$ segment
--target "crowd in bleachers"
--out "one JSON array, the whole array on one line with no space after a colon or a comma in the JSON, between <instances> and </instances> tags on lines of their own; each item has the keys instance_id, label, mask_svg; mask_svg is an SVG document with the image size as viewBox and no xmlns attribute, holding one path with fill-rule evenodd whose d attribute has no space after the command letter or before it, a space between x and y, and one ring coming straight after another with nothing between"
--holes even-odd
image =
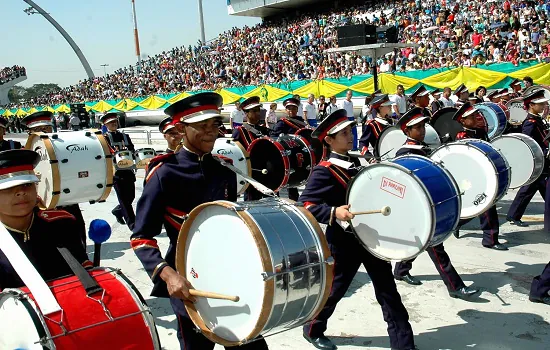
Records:
<instances>
[{"instance_id":1,"label":"crowd in bleachers","mask_svg":"<svg viewBox=\"0 0 550 350\"><path fill-rule=\"evenodd\" d=\"M435 68L484 65L502 62L518 63L531 61L550 62L550 0L527 1L511 0L477 1L421 0L411 1L378 1L374 7L357 7L322 13L313 11L290 18L271 18L253 27L234 28L223 33L210 42L194 46L174 48L143 60L141 67L131 66L120 69L104 77L81 81L60 91L27 101L27 105L49 105L74 102L124 98L198 90L270 83L282 83L304 79L322 79L326 77L345 79L355 75L372 73L373 62L371 57L364 57L354 53L326 54L325 49L337 46L336 28L343 25L362 22L380 25L394 25L399 27L399 42L420 44L418 48L406 48L376 59L378 72L406 71Z\"/></svg>"},{"instance_id":2,"label":"crowd in bleachers","mask_svg":"<svg viewBox=\"0 0 550 350\"><path fill-rule=\"evenodd\" d=\"M24 67L18 66L16 65L12 67L5 67L1 69L0 70L0 85L1 85L17 78L21 76L26 76L26 71Z\"/></svg>"}]
</instances>

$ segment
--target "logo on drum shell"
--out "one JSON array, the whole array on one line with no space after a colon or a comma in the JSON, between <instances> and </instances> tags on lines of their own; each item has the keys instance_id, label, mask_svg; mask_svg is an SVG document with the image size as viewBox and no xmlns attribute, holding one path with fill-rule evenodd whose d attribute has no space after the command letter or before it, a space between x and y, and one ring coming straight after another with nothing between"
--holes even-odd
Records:
<instances>
[{"instance_id":1,"label":"logo on drum shell","mask_svg":"<svg viewBox=\"0 0 550 350\"><path fill-rule=\"evenodd\" d=\"M478 194L475 198L473 202L474 205L477 206L486 202L484 201L487 199L487 195L484 193L480 194Z\"/></svg>"},{"instance_id":2,"label":"logo on drum shell","mask_svg":"<svg viewBox=\"0 0 550 350\"><path fill-rule=\"evenodd\" d=\"M395 181L387 178L383 177L381 182L380 189L387 192L400 198L404 198L404 197L406 193L406 186Z\"/></svg>"},{"instance_id":3,"label":"logo on drum shell","mask_svg":"<svg viewBox=\"0 0 550 350\"><path fill-rule=\"evenodd\" d=\"M40 156L40 161L43 161L48 160L48 156L47 156L46 152L44 152L41 146L38 146L34 148L34 151L38 153Z\"/></svg>"},{"instance_id":4,"label":"logo on drum shell","mask_svg":"<svg viewBox=\"0 0 550 350\"><path fill-rule=\"evenodd\" d=\"M82 172L78 172L78 178L85 178L89 177L89 175L88 171L80 171Z\"/></svg>"},{"instance_id":5,"label":"logo on drum shell","mask_svg":"<svg viewBox=\"0 0 550 350\"><path fill-rule=\"evenodd\" d=\"M71 154L74 152L87 151L89 150L87 146L88 145L81 146L83 145L76 144L72 144L67 146L66 145L66 150L70 152Z\"/></svg>"},{"instance_id":6,"label":"logo on drum shell","mask_svg":"<svg viewBox=\"0 0 550 350\"><path fill-rule=\"evenodd\" d=\"M217 152L217 154L224 155L224 156L228 155L233 154L232 150L228 149L230 150L224 149L218 149Z\"/></svg>"},{"instance_id":7,"label":"logo on drum shell","mask_svg":"<svg viewBox=\"0 0 550 350\"><path fill-rule=\"evenodd\" d=\"M190 272L191 276L196 279L199 277L198 273L193 269L195 268L192 268Z\"/></svg>"}]
</instances>

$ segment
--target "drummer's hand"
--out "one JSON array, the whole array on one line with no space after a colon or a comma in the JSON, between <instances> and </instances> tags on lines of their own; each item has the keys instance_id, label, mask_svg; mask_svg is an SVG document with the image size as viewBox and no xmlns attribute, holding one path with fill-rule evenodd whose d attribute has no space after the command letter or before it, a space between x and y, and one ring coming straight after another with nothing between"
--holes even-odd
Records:
<instances>
[{"instance_id":1,"label":"drummer's hand","mask_svg":"<svg viewBox=\"0 0 550 350\"><path fill-rule=\"evenodd\" d=\"M189 290L193 288L190 282L185 278L177 273L173 268L169 267L165 267L161 272L160 276L166 284L170 297L178 298L186 301L195 302L196 300L194 296L190 295Z\"/></svg>"},{"instance_id":2,"label":"drummer's hand","mask_svg":"<svg viewBox=\"0 0 550 350\"><path fill-rule=\"evenodd\" d=\"M352 219L355 217L354 216L349 210L351 206L349 205L342 205L344 206L337 207L335 212L336 218L343 221L347 221Z\"/></svg>"}]
</instances>

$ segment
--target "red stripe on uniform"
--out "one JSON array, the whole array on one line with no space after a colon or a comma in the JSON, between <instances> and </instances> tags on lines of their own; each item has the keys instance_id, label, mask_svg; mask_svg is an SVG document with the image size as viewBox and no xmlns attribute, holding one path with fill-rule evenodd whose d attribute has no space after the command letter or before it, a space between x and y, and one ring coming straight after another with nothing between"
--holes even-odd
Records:
<instances>
[{"instance_id":1,"label":"red stripe on uniform","mask_svg":"<svg viewBox=\"0 0 550 350\"><path fill-rule=\"evenodd\" d=\"M313 206L317 205L318 204L311 202L306 202L308 201L304 202L304 206L307 210L308 209Z\"/></svg>"},{"instance_id":2,"label":"red stripe on uniform","mask_svg":"<svg viewBox=\"0 0 550 350\"><path fill-rule=\"evenodd\" d=\"M130 243L132 248L133 249L137 249L143 246L153 248L159 249L158 246L157 241L153 239L148 239L138 238L136 239L132 239Z\"/></svg>"}]
</instances>

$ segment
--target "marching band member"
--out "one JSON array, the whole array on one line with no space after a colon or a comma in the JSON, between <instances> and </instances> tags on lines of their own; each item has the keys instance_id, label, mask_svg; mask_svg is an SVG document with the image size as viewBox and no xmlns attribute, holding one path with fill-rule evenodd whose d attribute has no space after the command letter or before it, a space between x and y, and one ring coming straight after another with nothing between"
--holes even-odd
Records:
<instances>
[{"instance_id":1,"label":"marching band member","mask_svg":"<svg viewBox=\"0 0 550 350\"><path fill-rule=\"evenodd\" d=\"M17 141L9 140L5 140L4 138L9 122L6 118L2 117L0 117L0 151L10 150L15 149L21 149L22 147L21 143Z\"/></svg>"},{"instance_id":2,"label":"marching band member","mask_svg":"<svg viewBox=\"0 0 550 350\"><path fill-rule=\"evenodd\" d=\"M131 231L135 222L135 216L132 204L135 197L135 183L136 179L134 171L130 169L124 170L125 169L114 172L113 184L119 203L112 211L112 213L120 224L127 224ZM110 112L100 118L100 122L107 127L107 131L104 136L112 149L116 152L124 150L129 150L133 155L135 148L130 138L126 133L118 131L118 114L114 112Z\"/></svg>"},{"instance_id":3,"label":"marching band member","mask_svg":"<svg viewBox=\"0 0 550 350\"><path fill-rule=\"evenodd\" d=\"M33 133L41 132L46 133L53 133L52 113L48 111L40 111L27 116L22 119L21 124L25 126L29 135ZM62 206L58 206L57 209L63 210L68 212L76 218L78 233L85 248L86 245L86 228L84 219L80 208L78 204L71 204L73 205Z\"/></svg>"},{"instance_id":4,"label":"marching band member","mask_svg":"<svg viewBox=\"0 0 550 350\"><path fill-rule=\"evenodd\" d=\"M494 90L488 94L486 96L490 103L491 102L499 104L501 100L499 94L500 96L500 91L498 90Z\"/></svg>"},{"instance_id":5,"label":"marching band member","mask_svg":"<svg viewBox=\"0 0 550 350\"><path fill-rule=\"evenodd\" d=\"M28 150L10 150L0 152L0 171L3 175L0 179L0 220L45 281L72 274L71 270L61 255L57 248L64 247L68 249L77 260L85 267L93 267L78 236L73 233L77 230L75 217L66 211L60 210L49 210L43 211L38 208L38 198L36 184L39 180L32 169L38 164L40 157L38 153ZM5 254L0 249L0 289L22 287L24 284Z\"/></svg>"},{"instance_id":6,"label":"marching band member","mask_svg":"<svg viewBox=\"0 0 550 350\"><path fill-rule=\"evenodd\" d=\"M420 107L427 118L431 118L432 114L428 108L430 104L430 92L426 89L424 85L422 85L410 95L410 99L412 100L413 104L412 108L416 107Z\"/></svg>"},{"instance_id":7,"label":"marching band member","mask_svg":"<svg viewBox=\"0 0 550 350\"><path fill-rule=\"evenodd\" d=\"M532 282L529 296L529 300L536 303L542 303L550 305L550 261L544 269L541 275L534 277Z\"/></svg>"},{"instance_id":8,"label":"marching band member","mask_svg":"<svg viewBox=\"0 0 550 350\"><path fill-rule=\"evenodd\" d=\"M433 98L433 101L432 101L430 106L432 115L440 109L444 107L444 106L443 102L439 101L439 100L441 96L442 92L440 89L437 88L430 92Z\"/></svg>"},{"instance_id":9,"label":"marching band member","mask_svg":"<svg viewBox=\"0 0 550 350\"><path fill-rule=\"evenodd\" d=\"M147 181L137 205L137 217L131 238L131 246L154 283L152 295L159 297L169 297L178 322L177 334L182 350L198 350L213 349L215 344L198 332L188 315L184 306L184 301L195 302L194 297L189 294L190 282L175 271L176 244L181 226L188 213L197 206L206 202L217 200L237 201L236 175L217 161L211 154L222 120L217 108L222 105L222 97L215 93L208 92L194 95L181 100L173 104L164 111L167 115L180 122L176 126L184 135L182 149L178 152L156 157L159 162L149 169ZM169 247L164 259L159 249L155 237L161 234L163 224L170 241ZM242 346L243 349L267 349L267 344L261 339Z\"/></svg>"},{"instance_id":10,"label":"marching band member","mask_svg":"<svg viewBox=\"0 0 550 350\"><path fill-rule=\"evenodd\" d=\"M453 115L453 119L462 124L464 131L457 133L456 140L469 139L477 139L489 142L489 139L484 127L484 123L479 121L483 120L483 116L478 109L477 109L468 102L461 106L459 110ZM499 221L496 206L495 205L479 216L480 225L483 232L482 246L501 251L509 250L506 246L500 243L498 239L499 235ZM459 227L454 233L455 237L459 238L459 228L472 219L465 219L459 221Z\"/></svg>"},{"instance_id":11,"label":"marching band member","mask_svg":"<svg viewBox=\"0 0 550 350\"><path fill-rule=\"evenodd\" d=\"M328 161L324 161L315 167L302 194L299 199L321 224L327 224L326 235L335 262L334 279L330 295L324 307L317 317L303 327L304 338L319 349L336 349L335 345L324 334L327 328L327 321L333 313L337 304L344 296L361 264L365 267L372 281L377 300L381 306L384 319L388 325L388 332L392 349L415 349L412 328L408 321L409 316L402 302L391 272L391 264L372 255L360 244L350 230L340 226L338 221L346 221L353 218L345 199L349 180L356 174L359 163L357 158L351 158L348 153L353 147L353 139L352 128L356 122L348 120L346 111L341 109L334 112L321 122L312 135L330 147L332 152Z\"/></svg>"},{"instance_id":12,"label":"marching band member","mask_svg":"<svg viewBox=\"0 0 550 350\"><path fill-rule=\"evenodd\" d=\"M506 219L513 224L522 227L529 226L521 220L521 219L529 203L534 195L538 191L545 201L545 230L550 230L550 186L547 186L546 181L548 174L548 162L545 160L544 170L540 177L530 185L521 187L517 194L508 211ZM528 112L527 117L522 124L522 133L534 139L542 149L545 155L548 155L548 147L547 130L543 121L541 115L548 103L548 99L545 97L545 93L543 89L535 91L528 95L523 97L524 105Z\"/></svg>"},{"instance_id":13,"label":"marching band member","mask_svg":"<svg viewBox=\"0 0 550 350\"><path fill-rule=\"evenodd\" d=\"M384 129L392 125L391 117L392 111L392 106L393 102L390 101L387 93L382 95L377 95L371 102L370 107L375 118L367 121L363 126L362 133L359 143L361 150L361 155L366 156L372 156L369 150L369 145L371 145L374 149L377 145L378 138Z\"/></svg>"},{"instance_id":14,"label":"marching band member","mask_svg":"<svg viewBox=\"0 0 550 350\"><path fill-rule=\"evenodd\" d=\"M463 84L461 84L454 92L454 93L458 98L457 102L455 103L455 107L458 108L463 104L468 101L469 96L469 92L467 87Z\"/></svg>"},{"instance_id":15,"label":"marching band member","mask_svg":"<svg viewBox=\"0 0 550 350\"><path fill-rule=\"evenodd\" d=\"M163 134L164 138L167 142L167 148L165 153L174 153L178 147L181 143L183 136L177 129L171 117L163 119L159 125L159 131Z\"/></svg>"},{"instance_id":16,"label":"marching band member","mask_svg":"<svg viewBox=\"0 0 550 350\"><path fill-rule=\"evenodd\" d=\"M289 98L284 101L283 104L288 114L288 118L283 118L278 121L275 126L273 130L270 131L270 137L276 138L282 134L290 135L303 128L307 126L302 117L298 115L298 109L300 105L301 107L300 101L296 98ZM288 188L288 193L289 199L296 201L299 195L297 188Z\"/></svg>"},{"instance_id":17,"label":"marching band member","mask_svg":"<svg viewBox=\"0 0 550 350\"><path fill-rule=\"evenodd\" d=\"M510 96L511 99L521 97L522 93L522 91L521 80L517 79L514 79L509 85L509 86L512 90L512 92Z\"/></svg>"},{"instance_id":18,"label":"marching band member","mask_svg":"<svg viewBox=\"0 0 550 350\"><path fill-rule=\"evenodd\" d=\"M448 290L450 296L468 301L470 297L479 292L478 289L467 287L452 264L449 257L442 243L435 246L429 247L427 251ZM398 121L398 125L407 136L407 140L403 146L398 151L395 155L415 154L428 157L428 152L426 151L427 145L423 142L425 135L425 125L427 118L423 113L421 108L415 107L409 111ZM421 281L411 275L412 264L415 259L399 262L395 265L394 274L395 279L404 281L411 285L422 285Z\"/></svg>"}]
</instances>

